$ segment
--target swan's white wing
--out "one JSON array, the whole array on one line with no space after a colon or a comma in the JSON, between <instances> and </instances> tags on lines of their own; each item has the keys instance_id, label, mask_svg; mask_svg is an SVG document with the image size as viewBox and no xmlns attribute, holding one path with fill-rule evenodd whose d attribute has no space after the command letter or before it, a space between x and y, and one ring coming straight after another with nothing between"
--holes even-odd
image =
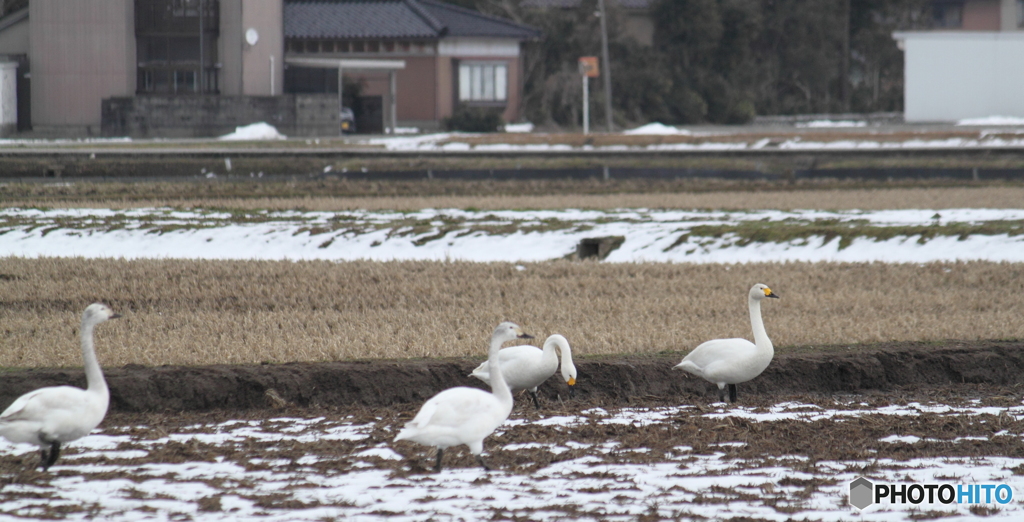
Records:
<instances>
[{"instance_id":1,"label":"swan's white wing","mask_svg":"<svg viewBox=\"0 0 1024 522\"><path fill-rule=\"evenodd\" d=\"M717 383L730 383L743 382L757 375L761 370L753 370L750 366L750 362L757 359L757 348L755 344L745 339L740 338L711 340L701 344L685 357L678 367L679 368Z\"/></svg>"},{"instance_id":2,"label":"swan's white wing","mask_svg":"<svg viewBox=\"0 0 1024 522\"><path fill-rule=\"evenodd\" d=\"M745 355L757 349L755 344L747 340L740 338L734 338L732 339L721 339L711 340L703 343L697 347L686 356L682 361L688 361L699 367L705 367L710 364L723 360Z\"/></svg>"},{"instance_id":3,"label":"swan's white wing","mask_svg":"<svg viewBox=\"0 0 1024 522\"><path fill-rule=\"evenodd\" d=\"M90 399L86 391L77 387L62 386L39 389L24 395L14 402L0 417L0 434L13 442L38 444L42 445L54 440L67 442L87 435L103 418L106 406Z\"/></svg>"},{"instance_id":4,"label":"swan's white wing","mask_svg":"<svg viewBox=\"0 0 1024 522\"><path fill-rule=\"evenodd\" d=\"M677 367L699 376L706 377L709 370L726 361L733 360L747 352L753 352L757 347L747 339L734 338L732 339L718 339L705 342L698 346L687 355Z\"/></svg>"},{"instance_id":5,"label":"swan's white wing","mask_svg":"<svg viewBox=\"0 0 1024 522\"><path fill-rule=\"evenodd\" d=\"M549 361L544 359L544 351L537 347L528 345L521 345L503 349L498 353L503 375L510 388L514 391L536 388L556 372L558 366L558 358L553 358Z\"/></svg>"},{"instance_id":6,"label":"swan's white wing","mask_svg":"<svg viewBox=\"0 0 1024 522\"><path fill-rule=\"evenodd\" d=\"M19 420L23 420L25 409L37 394L44 390L40 389L25 394L16 399L0 416L0 422Z\"/></svg>"},{"instance_id":7,"label":"swan's white wing","mask_svg":"<svg viewBox=\"0 0 1024 522\"><path fill-rule=\"evenodd\" d=\"M25 394L13 402L0 416L0 422L10 422L26 420L39 420L60 411L73 411L82 409L85 401L84 390L79 388L68 386L42 388Z\"/></svg>"},{"instance_id":8,"label":"swan's white wing","mask_svg":"<svg viewBox=\"0 0 1024 522\"><path fill-rule=\"evenodd\" d=\"M540 348L530 345L519 345L499 350L499 362L504 378L511 389L515 391L534 388L552 375L557 368L557 359L548 373L543 363L543 352ZM470 375L490 384L490 370L488 361L483 361Z\"/></svg>"},{"instance_id":9,"label":"swan's white wing","mask_svg":"<svg viewBox=\"0 0 1024 522\"><path fill-rule=\"evenodd\" d=\"M490 379L489 362L485 361L474 369L469 376L478 378L486 383L490 384Z\"/></svg>"},{"instance_id":10,"label":"swan's white wing","mask_svg":"<svg viewBox=\"0 0 1024 522\"><path fill-rule=\"evenodd\" d=\"M407 428L422 429L428 427L461 427L477 418L487 409L494 406L496 400L493 395L480 389L465 387L457 387L443 391L426 401L412 421L407 424Z\"/></svg>"}]
</instances>

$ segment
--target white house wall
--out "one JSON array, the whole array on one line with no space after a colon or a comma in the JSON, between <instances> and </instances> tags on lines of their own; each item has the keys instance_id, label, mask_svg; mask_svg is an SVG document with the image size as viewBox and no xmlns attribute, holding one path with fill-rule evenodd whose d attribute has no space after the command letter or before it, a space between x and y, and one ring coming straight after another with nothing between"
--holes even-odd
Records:
<instances>
[{"instance_id":1,"label":"white house wall","mask_svg":"<svg viewBox=\"0 0 1024 522\"><path fill-rule=\"evenodd\" d=\"M1024 32L923 32L918 33L896 33L897 40L902 40L905 53L905 119L909 122L949 121L990 116L1024 116Z\"/></svg>"}]
</instances>

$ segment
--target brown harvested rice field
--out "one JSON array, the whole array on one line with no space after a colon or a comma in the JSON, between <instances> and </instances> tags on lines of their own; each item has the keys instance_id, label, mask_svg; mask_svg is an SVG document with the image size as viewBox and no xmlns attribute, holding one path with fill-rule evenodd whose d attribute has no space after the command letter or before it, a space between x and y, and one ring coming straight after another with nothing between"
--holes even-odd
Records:
<instances>
[{"instance_id":1,"label":"brown harvested rice field","mask_svg":"<svg viewBox=\"0 0 1024 522\"><path fill-rule=\"evenodd\" d=\"M744 295L754 282L768 283L783 298L763 306L767 330L781 353L816 345L909 340L1024 339L1024 265L992 263L938 263L922 265L800 263L732 265L615 264L552 262L525 265L425 262L308 262L42 259L4 258L0 260L0 367L80 366L76 337L79 313L88 303L102 299L126 316L98 329L98 350L102 364L191 365L382 358L482 356L490 327L502 320L515 320L539 338L562 332L581 356L688 350L707 338L751 336Z\"/></svg>"},{"instance_id":2,"label":"brown harvested rice field","mask_svg":"<svg viewBox=\"0 0 1024 522\"><path fill-rule=\"evenodd\" d=\"M528 209L572 208L594 209L625 208L778 209L866 210L923 208L932 209L961 208L1019 208L1024 198L1024 184L1000 184L940 186L904 186L888 184L873 186L834 184L821 187L814 184L795 188L775 183L745 183L639 180L635 183L604 185L597 181L551 182L455 182L441 186L424 182L399 182L379 183L350 181L279 183L79 183L64 185L21 184L0 185L0 207L97 208L143 208L154 207L337 211L357 209L376 210L416 210L424 208Z\"/></svg>"}]
</instances>

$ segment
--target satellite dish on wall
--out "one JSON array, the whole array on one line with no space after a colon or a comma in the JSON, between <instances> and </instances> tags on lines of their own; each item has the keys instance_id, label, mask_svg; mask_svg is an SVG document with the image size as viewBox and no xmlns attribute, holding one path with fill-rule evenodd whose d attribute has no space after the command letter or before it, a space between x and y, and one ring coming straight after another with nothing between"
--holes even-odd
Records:
<instances>
[{"instance_id":1,"label":"satellite dish on wall","mask_svg":"<svg viewBox=\"0 0 1024 522\"><path fill-rule=\"evenodd\" d=\"M251 46L255 45L258 41L259 37L257 30L253 28L248 28L245 33L245 41Z\"/></svg>"}]
</instances>

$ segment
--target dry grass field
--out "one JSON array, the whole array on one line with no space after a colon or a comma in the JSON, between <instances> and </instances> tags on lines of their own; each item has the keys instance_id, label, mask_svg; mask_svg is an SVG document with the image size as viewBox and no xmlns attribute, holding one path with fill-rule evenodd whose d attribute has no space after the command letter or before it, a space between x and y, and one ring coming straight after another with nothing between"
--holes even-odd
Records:
<instances>
[{"instance_id":1,"label":"dry grass field","mask_svg":"<svg viewBox=\"0 0 1024 522\"><path fill-rule=\"evenodd\" d=\"M595 180L561 181L420 182L416 181L382 183L337 180L301 182L218 182L134 183L14 184L0 185L0 207L91 208L149 208L154 207L337 211L358 209L375 210L416 210L424 208L527 209L574 208L591 209L626 208L739 209L797 209L848 210L979 208L1019 208L1024 198L1024 184L1006 184L907 186L889 183L867 186L851 183L814 183L797 186L765 182L736 182L705 180L638 180L607 183Z\"/></svg>"},{"instance_id":2,"label":"dry grass field","mask_svg":"<svg viewBox=\"0 0 1024 522\"><path fill-rule=\"evenodd\" d=\"M98 354L103 365L244 363L484 355L487 335L499 320L514 320L540 340L552 333L565 334L579 356L689 350L705 339L751 335L745 297L751 283L766 282L782 297L763 306L767 330L780 352L806 346L899 340L1024 338L1024 266L1018 264L966 263L914 265L868 264L780 264L718 265L614 264L555 262L520 265L428 262L234 262L151 260L147 261L1 258L0 267L0 368L80 366L77 331L80 313L89 302L104 300L126 316L98 328Z\"/></svg>"}]
</instances>

